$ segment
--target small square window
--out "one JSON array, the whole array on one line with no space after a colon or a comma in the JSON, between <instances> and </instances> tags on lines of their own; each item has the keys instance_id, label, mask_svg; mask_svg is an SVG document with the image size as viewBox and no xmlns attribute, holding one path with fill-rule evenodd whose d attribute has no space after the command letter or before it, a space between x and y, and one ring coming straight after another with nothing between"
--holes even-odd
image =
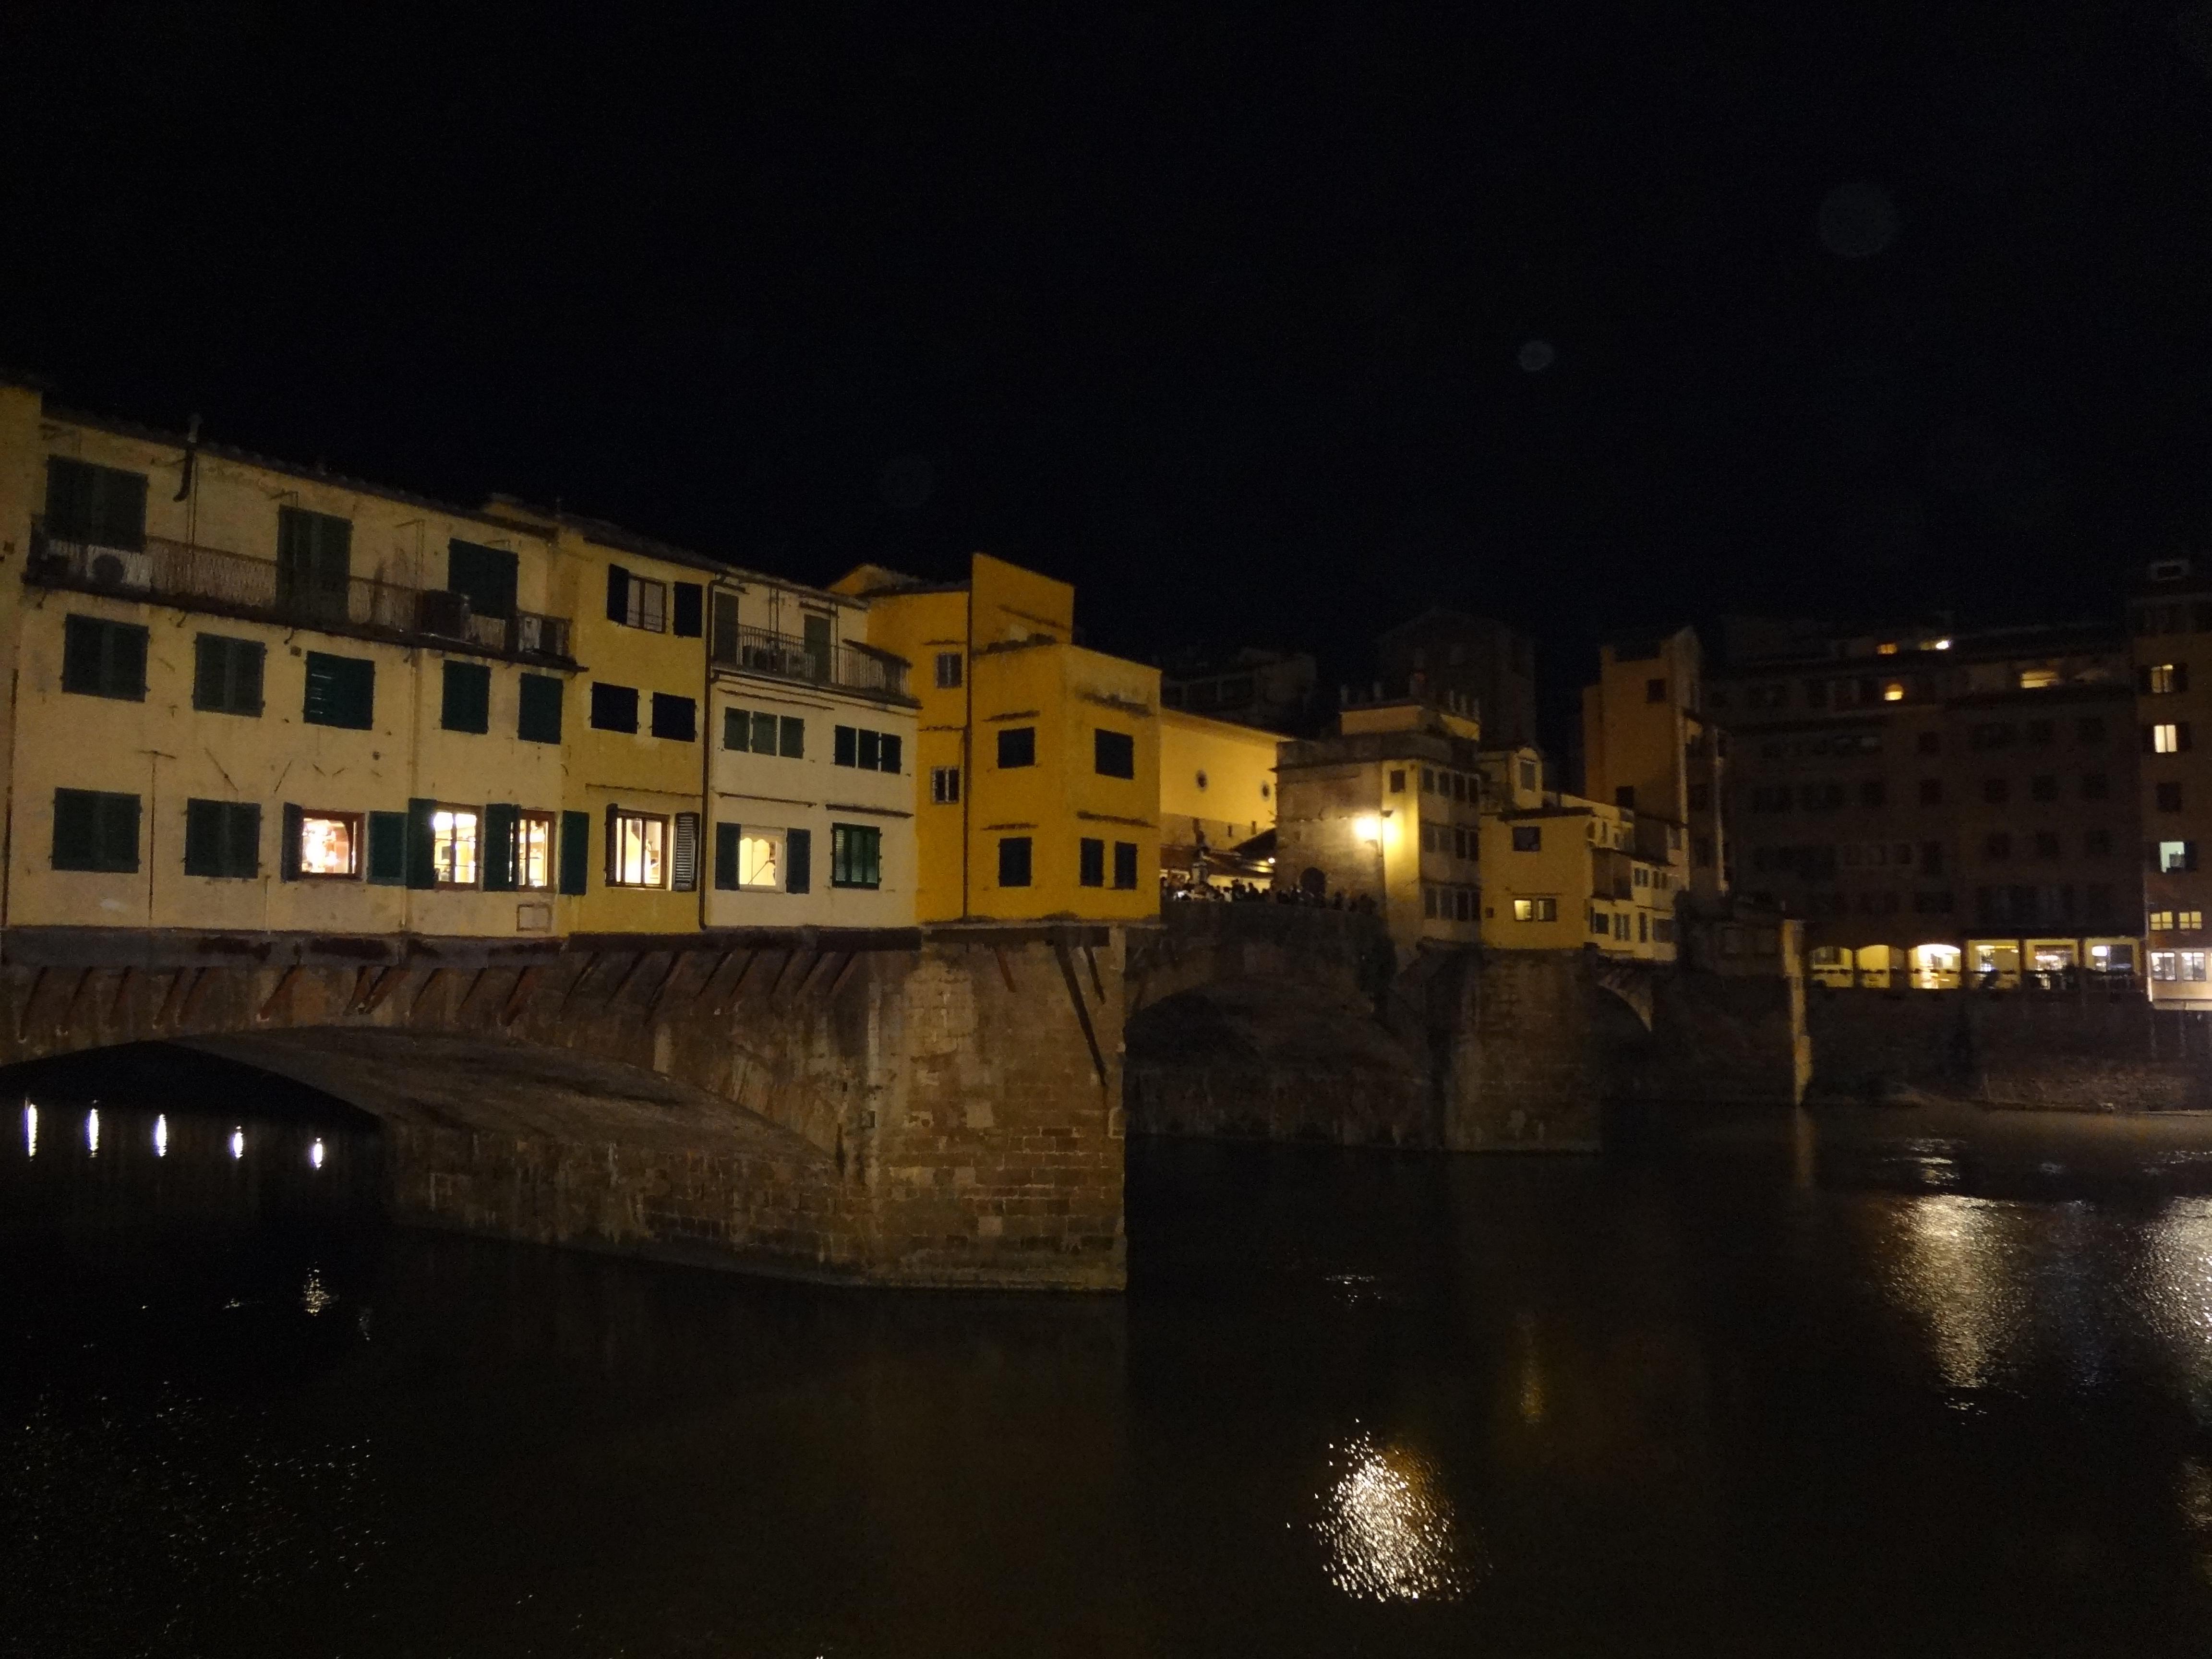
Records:
<instances>
[{"instance_id":1,"label":"small square window","mask_svg":"<svg viewBox=\"0 0 2212 1659\"><path fill-rule=\"evenodd\" d=\"M933 767L931 773L932 800L933 804L943 805L957 804L961 798L961 769L956 766Z\"/></svg>"},{"instance_id":2,"label":"small square window","mask_svg":"<svg viewBox=\"0 0 2212 1659\"><path fill-rule=\"evenodd\" d=\"M1101 728L1094 732L1094 765L1098 775L1132 780L1134 775L1134 741L1132 734Z\"/></svg>"},{"instance_id":3,"label":"small square window","mask_svg":"<svg viewBox=\"0 0 2212 1659\"><path fill-rule=\"evenodd\" d=\"M57 788L53 797L52 867L58 870L134 873L139 867L138 836L141 802L137 794Z\"/></svg>"},{"instance_id":4,"label":"small square window","mask_svg":"<svg viewBox=\"0 0 2212 1659\"><path fill-rule=\"evenodd\" d=\"M1086 887L1103 887L1105 881L1105 844L1103 840L1085 837L1079 841L1079 884Z\"/></svg>"},{"instance_id":5,"label":"small square window","mask_svg":"<svg viewBox=\"0 0 2212 1659\"><path fill-rule=\"evenodd\" d=\"M2173 924L2175 931L2187 932L2202 931L2203 925L2202 909L2184 909L2176 913Z\"/></svg>"},{"instance_id":6,"label":"small square window","mask_svg":"<svg viewBox=\"0 0 2212 1659\"><path fill-rule=\"evenodd\" d=\"M517 736L522 741L558 744L562 738L563 681L552 676L525 673L520 677Z\"/></svg>"},{"instance_id":7,"label":"small square window","mask_svg":"<svg viewBox=\"0 0 2212 1659\"><path fill-rule=\"evenodd\" d=\"M1001 728L996 736L997 765L1002 769L1031 766L1036 761L1036 732L1034 726ZM1020 884L1027 884L1025 877Z\"/></svg>"},{"instance_id":8,"label":"small square window","mask_svg":"<svg viewBox=\"0 0 2212 1659\"><path fill-rule=\"evenodd\" d=\"M651 701L651 736L689 743L696 739L696 700L688 696L654 692Z\"/></svg>"},{"instance_id":9,"label":"small square window","mask_svg":"<svg viewBox=\"0 0 2212 1659\"><path fill-rule=\"evenodd\" d=\"M1544 896L1540 897L1516 898L1512 902L1514 919L1521 922L1536 922L1555 921L1557 914L1557 901L1555 897Z\"/></svg>"},{"instance_id":10,"label":"small square window","mask_svg":"<svg viewBox=\"0 0 2212 1659\"><path fill-rule=\"evenodd\" d=\"M832 825L832 886L844 888L877 889L881 885L881 830L876 826L837 823Z\"/></svg>"},{"instance_id":11,"label":"small square window","mask_svg":"<svg viewBox=\"0 0 2212 1659\"><path fill-rule=\"evenodd\" d=\"M639 722L639 694L636 689L595 682L591 688L590 724L596 729L632 733L637 732Z\"/></svg>"},{"instance_id":12,"label":"small square window","mask_svg":"<svg viewBox=\"0 0 2212 1659\"><path fill-rule=\"evenodd\" d=\"M301 878L354 878L360 875L362 848L362 823L361 814L287 807L289 851L293 872Z\"/></svg>"},{"instance_id":13,"label":"small square window","mask_svg":"<svg viewBox=\"0 0 2212 1659\"><path fill-rule=\"evenodd\" d=\"M963 658L957 652L939 652L935 657L935 683L939 689L957 689L963 684Z\"/></svg>"},{"instance_id":14,"label":"small square window","mask_svg":"<svg viewBox=\"0 0 2212 1659\"><path fill-rule=\"evenodd\" d=\"M184 862L186 875L220 878L252 878L258 876L260 808L258 804L193 799L187 800Z\"/></svg>"},{"instance_id":15,"label":"small square window","mask_svg":"<svg viewBox=\"0 0 2212 1659\"><path fill-rule=\"evenodd\" d=\"M441 726L447 730L481 734L489 732L491 672L488 665L448 661L442 664Z\"/></svg>"},{"instance_id":16,"label":"small square window","mask_svg":"<svg viewBox=\"0 0 2212 1659\"><path fill-rule=\"evenodd\" d=\"M367 731L374 726L374 660L309 651L305 658L305 691L302 718L306 723Z\"/></svg>"},{"instance_id":17,"label":"small square window","mask_svg":"<svg viewBox=\"0 0 2212 1659\"><path fill-rule=\"evenodd\" d=\"M1541 849L1540 825L1514 825L1511 830L1511 849L1516 852L1536 852Z\"/></svg>"},{"instance_id":18,"label":"small square window","mask_svg":"<svg viewBox=\"0 0 2212 1659\"><path fill-rule=\"evenodd\" d=\"M1393 793L1403 793L1406 787L1406 771L1402 769L1391 769L1389 774L1389 791Z\"/></svg>"},{"instance_id":19,"label":"small square window","mask_svg":"<svg viewBox=\"0 0 2212 1659\"><path fill-rule=\"evenodd\" d=\"M203 633L196 636L193 706L198 710L258 717L263 714L265 648L260 642Z\"/></svg>"},{"instance_id":20,"label":"small square window","mask_svg":"<svg viewBox=\"0 0 2212 1659\"><path fill-rule=\"evenodd\" d=\"M1032 843L1029 836L1000 837L998 846L998 884L1002 888L1026 888L1030 884Z\"/></svg>"}]
</instances>

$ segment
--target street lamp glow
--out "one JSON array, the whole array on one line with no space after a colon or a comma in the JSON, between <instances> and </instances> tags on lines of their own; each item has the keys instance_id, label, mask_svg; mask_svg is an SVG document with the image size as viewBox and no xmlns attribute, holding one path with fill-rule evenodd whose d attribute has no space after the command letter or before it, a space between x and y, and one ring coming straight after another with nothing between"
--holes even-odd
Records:
<instances>
[{"instance_id":1,"label":"street lamp glow","mask_svg":"<svg viewBox=\"0 0 2212 1659\"><path fill-rule=\"evenodd\" d=\"M86 1121L86 1137L89 1154L96 1156L99 1148L100 1131L99 1115L96 1108L88 1110Z\"/></svg>"},{"instance_id":2,"label":"street lamp glow","mask_svg":"<svg viewBox=\"0 0 2212 1659\"><path fill-rule=\"evenodd\" d=\"M165 1157L168 1139L166 1115L158 1115L153 1131L153 1143L157 1158Z\"/></svg>"},{"instance_id":3,"label":"street lamp glow","mask_svg":"<svg viewBox=\"0 0 2212 1659\"><path fill-rule=\"evenodd\" d=\"M313 1141L309 1152L309 1161L313 1168L319 1170L323 1167L325 1154L324 1143L319 1138Z\"/></svg>"},{"instance_id":4,"label":"street lamp glow","mask_svg":"<svg viewBox=\"0 0 2212 1659\"><path fill-rule=\"evenodd\" d=\"M24 1108L24 1118L27 1150L27 1157L35 1157L37 1147L38 1128L38 1109L27 1100Z\"/></svg>"},{"instance_id":5,"label":"street lamp glow","mask_svg":"<svg viewBox=\"0 0 2212 1659\"><path fill-rule=\"evenodd\" d=\"M234 1160L242 1158L245 1147L245 1137L241 1127L234 1129L229 1143L231 1153Z\"/></svg>"},{"instance_id":6,"label":"street lamp glow","mask_svg":"<svg viewBox=\"0 0 2212 1659\"><path fill-rule=\"evenodd\" d=\"M1356 836L1363 843L1372 846L1379 843L1381 827L1380 818L1376 814L1362 814L1355 818L1353 825Z\"/></svg>"}]
</instances>

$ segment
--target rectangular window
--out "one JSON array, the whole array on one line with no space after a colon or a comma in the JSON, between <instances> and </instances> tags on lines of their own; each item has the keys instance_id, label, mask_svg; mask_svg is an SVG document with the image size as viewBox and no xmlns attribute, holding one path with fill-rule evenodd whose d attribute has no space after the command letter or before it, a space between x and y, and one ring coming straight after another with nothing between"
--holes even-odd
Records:
<instances>
[{"instance_id":1,"label":"rectangular window","mask_svg":"<svg viewBox=\"0 0 2212 1659\"><path fill-rule=\"evenodd\" d=\"M513 890L532 891L550 890L554 880L555 817L550 812L521 811L515 814L509 834L508 862Z\"/></svg>"},{"instance_id":2,"label":"rectangular window","mask_svg":"<svg viewBox=\"0 0 2212 1659\"><path fill-rule=\"evenodd\" d=\"M434 806L430 815L432 868L434 885L440 889L473 888L479 884L481 873L482 815L478 808L441 805Z\"/></svg>"},{"instance_id":3,"label":"rectangular window","mask_svg":"<svg viewBox=\"0 0 2212 1659\"><path fill-rule=\"evenodd\" d=\"M2149 953L2151 976L2154 981L2172 981L2177 978L2177 953L2170 951L2154 951Z\"/></svg>"},{"instance_id":4,"label":"rectangular window","mask_svg":"<svg viewBox=\"0 0 2212 1659\"><path fill-rule=\"evenodd\" d=\"M1138 886L1138 844L1117 841L1114 845L1113 886L1117 890L1133 890Z\"/></svg>"},{"instance_id":5,"label":"rectangular window","mask_svg":"<svg viewBox=\"0 0 2212 1659\"><path fill-rule=\"evenodd\" d=\"M306 723L367 731L374 725L374 661L310 651L305 658L305 690L302 717Z\"/></svg>"},{"instance_id":6,"label":"rectangular window","mask_svg":"<svg viewBox=\"0 0 2212 1659\"><path fill-rule=\"evenodd\" d=\"M874 890L881 884L881 830L874 826L832 823L832 886Z\"/></svg>"},{"instance_id":7,"label":"rectangular window","mask_svg":"<svg viewBox=\"0 0 2212 1659\"><path fill-rule=\"evenodd\" d=\"M343 621L349 616L350 522L343 518L283 506L278 512L276 597L281 609L323 620Z\"/></svg>"},{"instance_id":8,"label":"rectangular window","mask_svg":"<svg viewBox=\"0 0 2212 1659\"><path fill-rule=\"evenodd\" d=\"M1516 898L1513 902L1514 920L1520 922L1534 922L1555 921L1557 914L1557 901L1555 897Z\"/></svg>"},{"instance_id":9,"label":"rectangular window","mask_svg":"<svg viewBox=\"0 0 2212 1659\"><path fill-rule=\"evenodd\" d=\"M591 689L591 725L597 729L633 733L638 731L639 694L636 689L594 682Z\"/></svg>"},{"instance_id":10,"label":"rectangular window","mask_svg":"<svg viewBox=\"0 0 2212 1659\"><path fill-rule=\"evenodd\" d=\"M2202 931L2203 925L2202 909L2185 909L2176 913L2173 925L2176 931L2190 932Z\"/></svg>"},{"instance_id":11,"label":"rectangular window","mask_svg":"<svg viewBox=\"0 0 2212 1659\"><path fill-rule=\"evenodd\" d=\"M667 886L670 821L666 817L609 809L608 821L607 878L608 885L636 888L664 888Z\"/></svg>"},{"instance_id":12,"label":"rectangular window","mask_svg":"<svg viewBox=\"0 0 2212 1659\"><path fill-rule=\"evenodd\" d=\"M880 763L881 734L871 730L862 729L858 732L858 765L860 769L878 770Z\"/></svg>"},{"instance_id":13,"label":"rectangular window","mask_svg":"<svg viewBox=\"0 0 2212 1659\"><path fill-rule=\"evenodd\" d=\"M586 891L589 865L589 839L590 815L582 811L566 811L562 813L558 849L559 866L558 890L564 895L581 895ZM372 845L372 865L374 861L374 848ZM372 835L375 827L372 819Z\"/></svg>"},{"instance_id":14,"label":"rectangular window","mask_svg":"<svg viewBox=\"0 0 2212 1659\"><path fill-rule=\"evenodd\" d=\"M184 860L185 873L191 876L227 878L252 878L258 875L260 808L258 804L192 799L187 800Z\"/></svg>"},{"instance_id":15,"label":"rectangular window","mask_svg":"<svg viewBox=\"0 0 2212 1659\"><path fill-rule=\"evenodd\" d=\"M466 595L471 615L501 619L513 617L517 607L519 556L512 551L452 538L448 545L448 590Z\"/></svg>"},{"instance_id":16,"label":"rectangular window","mask_svg":"<svg viewBox=\"0 0 2212 1659\"><path fill-rule=\"evenodd\" d=\"M781 890L786 878L785 835L781 830L725 823L717 826L716 885L726 890Z\"/></svg>"},{"instance_id":17,"label":"rectangular window","mask_svg":"<svg viewBox=\"0 0 2212 1659\"><path fill-rule=\"evenodd\" d=\"M1134 775L1134 743L1133 734L1102 729L1094 732L1094 768L1098 775L1132 780Z\"/></svg>"},{"instance_id":18,"label":"rectangular window","mask_svg":"<svg viewBox=\"0 0 2212 1659\"><path fill-rule=\"evenodd\" d=\"M776 751L781 757L804 758L805 723L803 717L785 715L779 717L779 743ZM896 757L896 750L895 745L892 753ZM896 770L895 764L890 769Z\"/></svg>"},{"instance_id":19,"label":"rectangular window","mask_svg":"<svg viewBox=\"0 0 2212 1659\"><path fill-rule=\"evenodd\" d=\"M1032 842L1028 836L1000 837L998 846L998 884L1002 888L1025 888L1030 884Z\"/></svg>"},{"instance_id":20,"label":"rectangular window","mask_svg":"<svg viewBox=\"0 0 2212 1659\"><path fill-rule=\"evenodd\" d=\"M491 672L489 666L478 664L447 661L442 665L441 721L442 729L481 734L489 732Z\"/></svg>"},{"instance_id":21,"label":"rectangular window","mask_svg":"<svg viewBox=\"0 0 2212 1659\"><path fill-rule=\"evenodd\" d=\"M517 737L523 741L557 744L562 741L564 690L562 680L554 677L526 673L520 676L519 708Z\"/></svg>"},{"instance_id":22,"label":"rectangular window","mask_svg":"<svg viewBox=\"0 0 2212 1659\"><path fill-rule=\"evenodd\" d=\"M1516 825L1511 828L1511 849L1516 852L1540 852L1541 846L1540 825Z\"/></svg>"},{"instance_id":23,"label":"rectangular window","mask_svg":"<svg viewBox=\"0 0 2212 1659\"><path fill-rule=\"evenodd\" d=\"M787 831L785 838L786 859L785 891L793 893L805 893L811 890L811 830L795 828Z\"/></svg>"},{"instance_id":24,"label":"rectangular window","mask_svg":"<svg viewBox=\"0 0 2212 1659\"><path fill-rule=\"evenodd\" d=\"M2182 664L2161 664L2146 666L2139 670L2142 692L2146 695L2168 695L2185 691L2187 684L2186 665Z\"/></svg>"},{"instance_id":25,"label":"rectangular window","mask_svg":"<svg viewBox=\"0 0 2212 1659\"><path fill-rule=\"evenodd\" d=\"M256 717L263 714L265 647L257 641L201 633L196 636L193 703L196 709Z\"/></svg>"},{"instance_id":26,"label":"rectangular window","mask_svg":"<svg viewBox=\"0 0 2212 1659\"><path fill-rule=\"evenodd\" d=\"M1667 680L1663 678L1647 679L1645 690L1647 703L1662 703L1667 700Z\"/></svg>"},{"instance_id":27,"label":"rectangular window","mask_svg":"<svg viewBox=\"0 0 2212 1659\"><path fill-rule=\"evenodd\" d=\"M896 774L902 768L902 742L900 735L840 726L834 729L833 763L841 766Z\"/></svg>"},{"instance_id":28,"label":"rectangular window","mask_svg":"<svg viewBox=\"0 0 2212 1659\"><path fill-rule=\"evenodd\" d=\"M678 582L672 586L672 634L678 637L700 638L704 635L705 590L702 584Z\"/></svg>"},{"instance_id":29,"label":"rectangular window","mask_svg":"<svg viewBox=\"0 0 2212 1659\"><path fill-rule=\"evenodd\" d=\"M1002 728L997 734L997 764L1002 770L1034 765L1036 758L1036 732L1033 726Z\"/></svg>"},{"instance_id":30,"label":"rectangular window","mask_svg":"<svg viewBox=\"0 0 2212 1659\"><path fill-rule=\"evenodd\" d=\"M2180 953L2180 977L2183 981L2202 982L2207 979L2206 951L2185 951Z\"/></svg>"},{"instance_id":31,"label":"rectangular window","mask_svg":"<svg viewBox=\"0 0 2212 1659\"><path fill-rule=\"evenodd\" d=\"M2161 722L2145 726L2146 749L2150 752L2165 754L2187 751L2191 748L2189 722Z\"/></svg>"},{"instance_id":32,"label":"rectangular window","mask_svg":"<svg viewBox=\"0 0 2212 1659\"><path fill-rule=\"evenodd\" d=\"M960 769L955 766L933 768L931 774L932 799L933 804L944 805L957 804L960 799Z\"/></svg>"},{"instance_id":33,"label":"rectangular window","mask_svg":"<svg viewBox=\"0 0 2212 1659\"><path fill-rule=\"evenodd\" d=\"M690 697L655 692L651 698L651 733L653 737L689 743L696 739L696 701Z\"/></svg>"},{"instance_id":34,"label":"rectangular window","mask_svg":"<svg viewBox=\"0 0 2212 1659\"><path fill-rule=\"evenodd\" d=\"M2156 844L2156 868L2162 872L2183 872L2193 871L2197 867L2197 843L2192 841L2161 841Z\"/></svg>"},{"instance_id":35,"label":"rectangular window","mask_svg":"<svg viewBox=\"0 0 2212 1659\"><path fill-rule=\"evenodd\" d=\"M1085 838L1079 840L1079 881L1080 885L1089 887L1103 887L1105 881L1105 844L1103 839Z\"/></svg>"},{"instance_id":36,"label":"rectangular window","mask_svg":"<svg viewBox=\"0 0 2212 1659\"><path fill-rule=\"evenodd\" d=\"M54 793L52 866L58 870L129 872L138 870L138 830L141 799L135 794L58 788Z\"/></svg>"},{"instance_id":37,"label":"rectangular window","mask_svg":"<svg viewBox=\"0 0 2212 1659\"><path fill-rule=\"evenodd\" d=\"M2149 931L2155 932L2172 931L2174 913L2169 910L2151 910L2148 915L2148 924Z\"/></svg>"},{"instance_id":38,"label":"rectangular window","mask_svg":"<svg viewBox=\"0 0 2212 1659\"><path fill-rule=\"evenodd\" d=\"M354 878L361 874L362 817L360 814L286 807L285 874L291 878Z\"/></svg>"},{"instance_id":39,"label":"rectangular window","mask_svg":"<svg viewBox=\"0 0 2212 1659\"><path fill-rule=\"evenodd\" d=\"M609 566L608 613L610 620L628 627L654 632L666 632L666 584L640 577L619 566Z\"/></svg>"},{"instance_id":40,"label":"rectangular window","mask_svg":"<svg viewBox=\"0 0 2212 1659\"><path fill-rule=\"evenodd\" d=\"M935 684L939 689L957 689L963 684L963 659L960 653L954 652L939 652L935 655Z\"/></svg>"},{"instance_id":41,"label":"rectangular window","mask_svg":"<svg viewBox=\"0 0 2212 1659\"><path fill-rule=\"evenodd\" d=\"M62 689L64 692L122 700L144 700L148 631L144 627L71 614L64 618Z\"/></svg>"},{"instance_id":42,"label":"rectangular window","mask_svg":"<svg viewBox=\"0 0 2212 1659\"><path fill-rule=\"evenodd\" d=\"M147 482L146 476L57 456L48 458L45 530L51 538L127 551L143 550Z\"/></svg>"}]
</instances>

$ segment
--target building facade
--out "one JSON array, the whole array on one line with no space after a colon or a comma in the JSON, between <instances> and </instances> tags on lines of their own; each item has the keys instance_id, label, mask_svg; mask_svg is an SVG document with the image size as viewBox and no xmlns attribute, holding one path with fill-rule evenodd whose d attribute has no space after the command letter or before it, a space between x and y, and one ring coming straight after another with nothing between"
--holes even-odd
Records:
<instances>
[{"instance_id":1,"label":"building facade","mask_svg":"<svg viewBox=\"0 0 2212 1659\"><path fill-rule=\"evenodd\" d=\"M1583 794L1668 825L1686 852L1691 890L1710 904L1728 891L1729 849L1725 826L1726 754L1703 713L1704 664L1695 632L1685 628L1658 638L1601 647L1598 681L1583 691Z\"/></svg>"},{"instance_id":2,"label":"building facade","mask_svg":"<svg viewBox=\"0 0 2212 1659\"><path fill-rule=\"evenodd\" d=\"M2212 724L2207 723L2206 699L2212 695L2212 564L2201 558L2175 557L2153 562L2143 570L2129 602L2129 629L2136 702L2134 737L2141 769L2136 799L2142 828L2148 989L2154 1004L2202 1010L2212 1007L2212 982L2207 966L2212 939L2204 924L2212 906L2212 849L2202 828L2212 809ZM2197 750L2193 739L2197 731L2208 732L2208 750Z\"/></svg>"},{"instance_id":3,"label":"building facade","mask_svg":"<svg viewBox=\"0 0 2212 1659\"><path fill-rule=\"evenodd\" d=\"M1833 985L2004 988L2087 982L2133 984L2141 972L2143 889L2136 724L2127 644L2117 629L2097 625L1960 633L1923 626L1853 635L1771 628L1708 686L1708 707L1731 731L1729 781L1738 889L1806 921L1814 977Z\"/></svg>"},{"instance_id":4,"label":"building facade","mask_svg":"<svg viewBox=\"0 0 2212 1659\"><path fill-rule=\"evenodd\" d=\"M1272 878L1272 853L1237 850L1251 848L1276 828L1275 772L1278 740L1271 732L1165 707L1160 714L1159 816L1163 878L1171 886L1213 884L1224 880Z\"/></svg>"},{"instance_id":5,"label":"building facade","mask_svg":"<svg viewBox=\"0 0 2212 1659\"><path fill-rule=\"evenodd\" d=\"M870 643L890 656L920 665L914 787L918 866L917 908L921 921L1134 920L1155 915L1159 897L1159 671L1073 645L1073 587L979 553L963 584L927 585L876 566L861 566L833 585L836 592L866 600Z\"/></svg>"},{"instance_id":6,"label":"building facade","mask_svg":"<svg viewBox=\"0 0 2212 1659\"><path fill-rule=\"evenodd\" d=\"M1243 647L1224 659L1189 653L1170 659L1162 671L1161 706L1218 720L1259 728L1279 735L1307 735L1317 716L1317 661L1312 654Z\"/></svg>"},{"instance_id":7,"label":"building facade","mask_svg":"<svg viewBox=\"0 0 2212 1659\"><path fill-rule=\"evenodd\" d=\"M1442 608L1434 608L1380 635L1376 642L1376 668L1382 683L1376 697L1401 696L1468 709L1479 719L1488 742L1506 747L1536 741L1536 699L1533 641L1527 635L1502 623Z\"/></svg>"}]
</instances>

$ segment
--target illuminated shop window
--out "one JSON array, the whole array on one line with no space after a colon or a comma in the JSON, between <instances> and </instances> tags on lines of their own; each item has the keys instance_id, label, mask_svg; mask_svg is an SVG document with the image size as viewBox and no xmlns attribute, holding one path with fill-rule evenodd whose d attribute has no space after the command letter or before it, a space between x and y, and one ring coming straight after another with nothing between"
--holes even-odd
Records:
<instances>
[{"instance_id":1,"label":"illuminated shop window","mask_svg":"<svg viewBox=\"0 0 2212 1659\"><path fill-rule=\"evenodd\" d=\"M1555 897L1516 898L1513 902L1514 920L1522 922L1554 921L1557 915L1557 901Z\"/></svg>"},{"instance_id":2,"label":"illuminated shop window","mask_svg":"<svg viewBox=\"0 0 2212 1659\"><path fill-rule=\"evenodd\" d=\"M300 874L303 877L354 878L361 874L362 819L359 814L303 811L300 822L298 854Z\"/></svg>"},{"instance_id":3,"label":"illuminated shop window","mask_svg":"<svg viewBox=\"0 0 2212 1659\"><path fill-rule=\"evenodd\" d=\"M481 815L474 807L438 806L431 812L432 862L437 887L444 888L476 887L480 878Z\"/></svg>"}]
</instances>

